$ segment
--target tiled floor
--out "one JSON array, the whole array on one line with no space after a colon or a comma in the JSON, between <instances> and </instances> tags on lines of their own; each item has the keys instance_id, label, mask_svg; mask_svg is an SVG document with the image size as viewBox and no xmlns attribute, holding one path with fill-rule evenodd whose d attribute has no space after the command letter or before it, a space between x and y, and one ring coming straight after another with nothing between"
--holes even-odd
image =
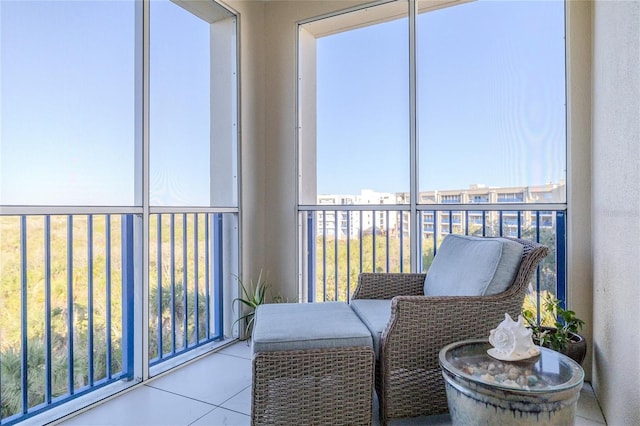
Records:
<instances>
[{"instance_id":1,"label":"tiled floor","mask_svg":"<svg viewBox=\"0 0 640 426\"><path fill-rule=\"evenodd\" d=\"M204 357L189 365L179 368L94 408L60 423L65 426L118 425L192 425L196 426L211 425L250 425L251 352L246 342L240 342ZM585 383L578 404L578 415L575 425L582 426L601 425L605 422L591 386ZM393 425L450 425L449 415L393 421ZM379 425L376 406L374 424Z\"/></svg>"}]
</instances>

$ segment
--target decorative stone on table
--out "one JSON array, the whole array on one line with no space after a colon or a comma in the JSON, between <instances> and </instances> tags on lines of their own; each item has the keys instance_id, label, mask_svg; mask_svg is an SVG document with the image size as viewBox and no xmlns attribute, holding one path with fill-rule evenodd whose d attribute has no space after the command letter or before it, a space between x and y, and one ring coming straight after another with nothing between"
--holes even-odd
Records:
<instances>
[{"instance_id":1,"label":"decorative stone on table","mask_svg":"<svg viewBox=\"0 0 640 426\"><path fill-rule=\"evenodd\" d=\"M516 361L530 358L540 355L540 350L533 342L532 335L532 331L526 327L522 316L519 316L517 322L512 319L508 313L505 313L505 319L499 324L497 328L490 331L489 342L493 347L486 351L489 355L499 360L506 361Z\"/></svg>"},{"instance_id":2,"label":"decorative stone on table","mask_svg":"<svg viewBox=\"0 0 640 426\"><path fill-rule=\"evenodd\" d=\"M577 402L585 374L579 364L558 352L545 348L539 348L540 355L520 360L499 360L490 355L491 344L486 340L469 340L450 344L440 351L439 357L446 390L451 420L454 426L509 425L563 426L574 424Z\"/></svg>"}]
</instances>

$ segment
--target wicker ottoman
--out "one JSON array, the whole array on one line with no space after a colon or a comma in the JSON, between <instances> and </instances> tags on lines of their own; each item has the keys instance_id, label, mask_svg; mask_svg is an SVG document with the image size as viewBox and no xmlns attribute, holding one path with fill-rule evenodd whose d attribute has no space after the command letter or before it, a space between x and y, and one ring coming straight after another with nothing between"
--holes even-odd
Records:
<instances>
[{"instance_id":1,"label":"wicker ottoman","mask_svg":"<svg viewBox=\"0 0 640 426\"><path fill-rule=\"evenodd\" d=\"M371 334L347 304L340 302L327 302L312 304L272 304L259 306L256 312L252 343L253 355L252 425L283 425L287 424L312 425L365 425L372 424L373 387L375 358Z\"/></svg>"}]
</instances>

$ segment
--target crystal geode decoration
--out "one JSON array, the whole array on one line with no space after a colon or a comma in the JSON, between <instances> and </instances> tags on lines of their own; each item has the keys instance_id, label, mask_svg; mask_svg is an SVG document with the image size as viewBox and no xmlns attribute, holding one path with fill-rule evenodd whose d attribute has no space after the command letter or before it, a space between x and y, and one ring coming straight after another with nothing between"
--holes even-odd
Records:
<instances>
[{"instance_id":1,"label":"crystal geode decoration","mask_svg":"<svg viewBox=\"0 0 640 426\"><path fill-rule=\"evenodd\" d=\"M496 329L491 330L489 338L489 342L494 347L487 350L489 355L499 360L508 361L515 361L530 358L539 355L540 351L538 347L534 345L532 337L532 331L526 327L522 316L519 316L517 322L512 319L508 313L505 313L505 319L500 323Z\"/></svg>"}]
</instances>

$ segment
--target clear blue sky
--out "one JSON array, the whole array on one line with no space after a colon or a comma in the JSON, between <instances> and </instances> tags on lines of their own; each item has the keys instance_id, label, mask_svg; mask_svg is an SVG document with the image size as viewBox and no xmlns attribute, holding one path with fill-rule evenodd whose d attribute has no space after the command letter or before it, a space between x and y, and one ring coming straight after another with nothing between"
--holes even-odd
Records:
<instances>
[{"instance_id":1,"label":"clear blue sky","mask_svg":"<svg viewBox=\"0 0 640 426\"><path fill-rule=\"evenodd\" d=\"M517 1L478 1L419 15L417 25L418 67L419 186L421 190L467 188L470 184L479 183L491 186L537 185L565 179L565 125L564 6L562 1L525 2ZM409 191L408 35L407 18L318 39L318 192L322 194L356 193L365 188L388 192Z\"/></svg>"},{"instance_id":2,"label":"clear blue sky","mask_svg":"<svg viewBox=\"0 0 640 426\"><path fill-rule=\"evenodd\" d=\"M105 203L132 205L133 197L134 78L133 72L133 5L125 2L53 2L1 1L0 6L0 49L1 53L0 100L1 115L0 128L0 194L2 203L61 204L72 203L76 200L94 200L103 195Z\"/></svg>"},{"instance_id":3,"label":"clear blue sky","mask_svg":"<svg viewBox=\"0 0 640 426\"><path fill-rule=\"evenodd\" d=\"M58 2L4 1L0 3L0 49L1 53L0 98L0 204L43 204L134 205L135 159L135 3L128 1L74 1ZM151 77L150 82L151 204L194 205L209 205L209 110L210 88L209 25L171 2L155 2L151 3Z\"/></svg>"},{"instance_id":4,"label":"clear blue sky","mask_svg":"<svg viewBox=\"0 0 640 426\"><path fill-rule=\"evenodd\" d=\"M55 204L134 205L135 76L134 7L132 1L40 2L2 0L0 8L0 204ZM564 7L561 1L528 2L478 1L418 16L418 100L420 190L464 188L473 183L500 186L540 184L565 178L564 65ZM364 188L392 192L409 190L408 22L403 19L318 39L318 193L358 193ZM209 69L208 25L170 2L152 2L151 57L151 204L209 205Z\"/></svg>"}]
</instances>

